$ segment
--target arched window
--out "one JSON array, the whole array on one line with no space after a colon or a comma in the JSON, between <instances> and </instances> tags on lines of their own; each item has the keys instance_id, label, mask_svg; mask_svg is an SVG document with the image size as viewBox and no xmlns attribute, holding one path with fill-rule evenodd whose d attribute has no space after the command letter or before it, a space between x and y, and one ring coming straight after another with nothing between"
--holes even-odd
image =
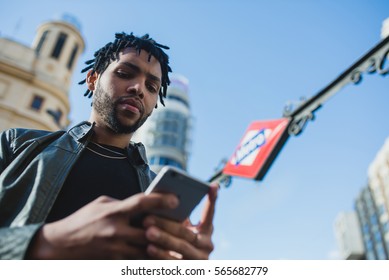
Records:
<instances>
[{"instance_id":1,"label":"arched window","mask_svg":"<svg viewBox=\"0 0 389 280\"><path fill-rule=\"evenodd\" d=\"M47 29L46 31L44 31L41 37L35 50L36 53L39 54L42 47L46 39L49 32Z\"/></svg>"},{"instance_id":2,"label":"arched window","mask_svg":"<svg viewBox=\"0 0 389 280\"><path fill-rule=\"evenodd\" d=\"M56 44L51 55L51 57L55 58L59 58L60 55L67 38L67 34L61 32L58 36Z\"/></svg>"},{"instance_id":3,"label":"arched window","mask_svg":"<svg viewBox=\"0 0 389 280\"><path fill-rule=\"evenodd\" d=\"M72 68L75 58L76 55L78 50L78 44L75 44L74 46L71 54L68 61L67 68L70 70Z\"/></svg>"}]
</instances>

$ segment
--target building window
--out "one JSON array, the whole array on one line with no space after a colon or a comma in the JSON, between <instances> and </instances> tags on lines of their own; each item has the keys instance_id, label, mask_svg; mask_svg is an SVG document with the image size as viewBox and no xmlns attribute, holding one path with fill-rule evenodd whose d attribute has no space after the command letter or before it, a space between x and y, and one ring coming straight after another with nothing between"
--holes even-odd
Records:
<instances>
[{"instance_id":1,"label":"building window","mask_svg":"<svg viewBox=\"0 0 389 280\"><path fill-rule=\"evenodd\" d=\"M179 96L175 95L168 95L167 98L168 99L174 100L178 102L179 102L185 106L185 107L190 108L189 104L186 100Z\"/></svg>"},{"instance_id":2,"label":"building window","mask_svg":"<svg viewBox=\"0 0 389 280\"><path fill-rule=\"evenodd\" d=\"M60 125L60 121L62 117L63 113L60 109L57 109L57 111L51 110L53 109L48 109L47 112L53 119L55 123L59 126Z\"/></svg>"},{"instance_id":3,"label":"building window","mask_svg":"<svg viewBox=\"0 0 389 280\"><path fill-rule=\"evenodd\" d=\"M9 81L5 81L0 79L0 98L4 97L6 93L8 90L9 85Z\"/></svg>"},{"instance_id":4,"label":"building window","mask_svg":"<svg viewBox=\"0 0 389 280\"><path fill-rule=\"evenodd\" d=\"M170 134L162 134L159 139L162 140L158 143L163 146L167 146L176 147L177 140L175 136Z\"/></svg>"},{"instance_id":5,"label":"building window","mask_svg":"<svg viewBox=\"0 0 389 280\"><path fill-rule=\"evenodd\" d=\"M386 221L383 225L383 230L385 234L388 233L389 233L389 221Z\"/></svg>"},{"instance_id":6,"label":"building window","mask_svg":"<svg viewBox=\"0 0 389 280\"><path fill-rule=\"evenodd\" d=\"M36 53L39 54L44 42L45 42L46 39L49 32L47 29L46 31L44 31L41 37L35 50Z\"/></svg>"},{"instance_id":7,"label":"building window","mask_svg":"<svg viewBox=\"0 0 389 280\"><path fill-rule=\"evenodd\" d=\"M44 98L38 95L34 95L33 99L31 103L30 108L35 110L39 112L42 107L44 100Z\"/></svg>"},{"instance_id":8,"label":"building window","mask_svg":"<svg viewBox=\"0 0 389 280\"><path fill-rule=\"evenodd\" d=\"M162 128L164 131L171 132L177 132L177 125L176 121L172 120L167 120L162 122Z\"/></svg>"},{"instance_id":9,"label":"building window","mask_svg":"<svg viewBox=\"0 0 389 280\"><path fill-rule=\"evenodd\" d=\"M156 160L156 157L151 157L149 161L150 166L151 165L155 164Z\"/></svg>"},{"instance_id":10,"label":"building window","mask_svg":"<svg viewBox=\"0 0 389 280\"><path fill-rule=\"evenodd\" d=\"M364 226L363 224L363 232L364 234L368 234L370 230L369 226L365 224Z\"/></svg>"},{"instance_id":11,"label":"building window","mask_svg":"<svg viewBox=\"0 0 389 280\"><path fill-rule=\"evenodd\" d=\"M376 215L374 214L370 216L370 223L373 225L378 225L378 219Z\"/></svg>"},{"instance_id":12,"label":"building window","mask_svg":"<svg viewBox=\"0 0 389 280\"><path fill-rule=\"evenodd\" d=\"M55 58L59 58L60 55L64 45L67 38L67 34L61 32L58 37L57 40L56 44L51 55L51 57Z\"/></svg>"},{"instance_id":13,"label":"building window","mask_svg":"<svg viewBox=\"0 0 389 280\"><path fill-rule=\"evenodd\" d=\"M78 51L78 44L75 44L74 48L73 49L70 57L69 58L68 65L67 63L67 68L70 70L72 68L76 55Z\"/></svg>"},{"instance_id":14,"label":"building window","mask_svg":"<svg viewBox=\"0 0 389 280\"><path fill-rule=\"evenodd\" d=\"M386 205L384 204L380 204L382 205L378 206L378 212L379 216L381 216L385 214L386 212Z\"/></svg>"},{"instance_id":15,"label":"building window","mask_svg":"<svg viewBox=\"0 0 389 280\"><path fill-rule=\"evenodd\" d=\"M383 245L384 244L381 243L377 244L376 248L377 254L377 259L379 260L383 260L387 259L386 253L383 247Z\"/></svg>"},{"instance_id":16,"label":"building window","mask_svg":"<svg viewBox=\"0 0 389 280\"><path fill-rule=\"evenodd\" d=\"M380 231L377 230L374 234L374 238L375 242L380 243L378 242L382 242L382 237Z\"/></svg>"},{"instance_id":17,"label":"building window","mask_svg":"<svg viewBox=\"0 0 389 280\"><path fill-rule=\"evenodd\" d=\"M60 124L60 121L62 117L63 113L59 108L57 111L57 114L55 120L58 125Z\"/></svg>"},{"instance_id":18,"label":"building window","mask_svg":"<svg viewBox=\"0 0 389 280\"><path fill-rule=\"evenodd\" d=\"M178 168L183 169L183 168L182 164L175 160L167 157L154 157L154 156L150 158L150 165L157 165L164 166L166 165L178 167Z\"/></svg>"}]
</instances>

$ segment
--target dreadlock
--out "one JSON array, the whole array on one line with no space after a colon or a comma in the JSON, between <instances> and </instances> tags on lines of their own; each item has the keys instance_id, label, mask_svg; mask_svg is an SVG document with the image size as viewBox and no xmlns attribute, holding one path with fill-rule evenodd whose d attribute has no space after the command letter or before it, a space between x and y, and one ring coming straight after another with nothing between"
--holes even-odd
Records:
<instances>
[{"instance_id":1,"label":"dreadlock","mask_svg":"<svg viewBox=\"0 0 389 280\"><path fill-rule=\"evenodd\" d=\"M133 47L139 53L143 50L147 51L149 54L148 60L150 61L153 55L159 62L161 66L162 74L161 87L159 93L160 101L162 105L165 105L163 100L166 96L167 88L170 83L168 72L172 72L172 71L169 65L169 56L161 49L169 49L169 47L160 44L151 38L146 34L141 37L134 36L133 33L129 34L123 33L116 33L114 42L110 42L94 53L94 58L85 62L88 66L82 69L81 73L84 73L92 69L91 76L96 72L102 74L111 62L119 57L119 52L128 47ZM88 89L83 95L91 99L93 92ZM86 79L79 82L80 85L86 83Z\"/></svg>"}]
</instances>

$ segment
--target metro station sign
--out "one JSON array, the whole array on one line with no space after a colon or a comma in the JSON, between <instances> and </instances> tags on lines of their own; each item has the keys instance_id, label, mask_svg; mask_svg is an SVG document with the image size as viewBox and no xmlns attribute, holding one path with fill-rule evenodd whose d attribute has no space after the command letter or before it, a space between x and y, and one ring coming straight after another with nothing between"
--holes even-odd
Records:
<instances>
[{"instance_id":1,"label":"metro station sign","mask_svg":"<svg viewBox=\"0 0 389 280\"><path fill-rule=\"evenodd\" d=\"M234 176L250 178L250 179L261 180L264 176L277 155L285 143L289 136L287 129L290 122L290 118L282 118L282 119L262 121L256 121L250 124L234 153L225 166L223 170L223 174Z\"/></svg>"}]
</instances>

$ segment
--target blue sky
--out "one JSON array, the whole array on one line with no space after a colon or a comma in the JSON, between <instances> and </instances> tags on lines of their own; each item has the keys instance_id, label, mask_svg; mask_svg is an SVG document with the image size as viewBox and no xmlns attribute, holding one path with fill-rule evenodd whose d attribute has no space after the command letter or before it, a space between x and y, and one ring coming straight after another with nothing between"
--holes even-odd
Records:
<instances>
[{"instance_id":1,"label":"blue sky","mask_svg":"<svg viewBox=\"0 0 389 280\"><path fill-rule=\"evenodd\" d=\"M188 171L200 179L209 179L221 159L229 158L251 121L280 118L287 102L314 95L380 41L381 22L389 16L389 2L385 0L291 1L218 0L87 1L66 0L62 1L0 1L0 36L10 37L27 45L31 45L38 24L69 12L80 21L87 48L79 60L72 82L70 97L72 105L71 119L73 123L89 118L89 102L82 95L84 88L76 83L84 77L79 73L85 60L91 58L94 51L112 39L115 32L133 32L138 35L148 33L158 41L171 47L169 53L173 70L189 78L191 106L193 117L193 141ZM212 259L337 259L337 247L333 232L333 222L338 212L352 210L354 199L367 182L367 168L388 136L389 78L374 74L365 76L361 84L346 86L316 113L316 117L300 136L290 138L262 182L234 178L231 188L221 190L218 200L214 235L215 249Z\"/></svg>"}]
</instances>

